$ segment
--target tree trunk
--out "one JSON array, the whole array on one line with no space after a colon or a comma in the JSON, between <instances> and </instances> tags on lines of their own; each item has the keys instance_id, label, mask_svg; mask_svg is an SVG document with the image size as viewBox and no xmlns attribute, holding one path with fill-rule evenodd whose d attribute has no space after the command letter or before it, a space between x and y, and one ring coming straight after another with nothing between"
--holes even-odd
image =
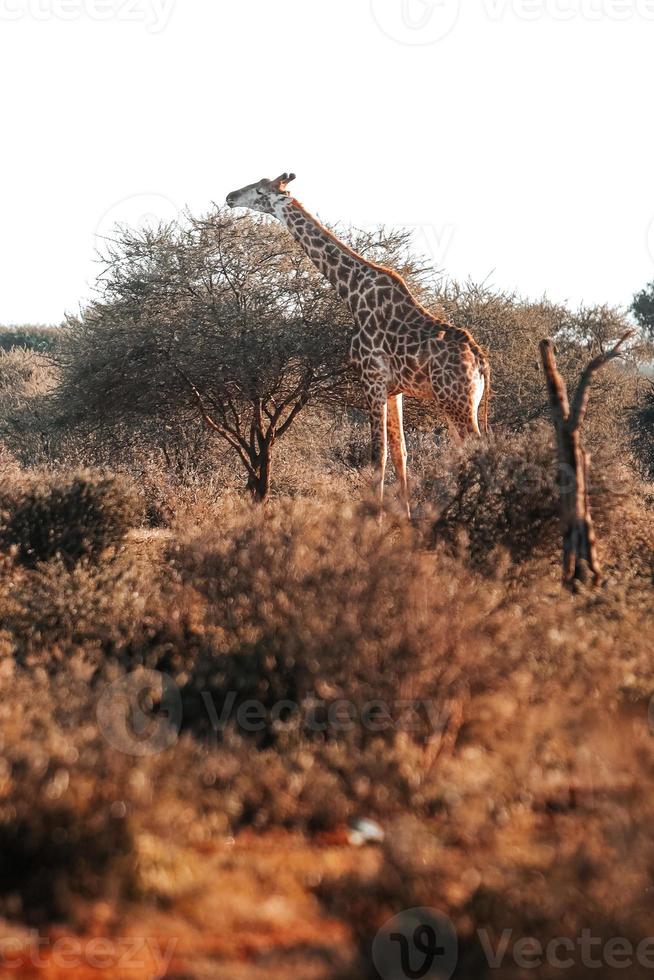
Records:
<instances>
[{"instance_id":1,"label":"tree trunk","mask_svg":"<svg viewBox=\"0 0 654 980\"><path fill-rule=\"evenodd\" d=\"M252 461L252 472L249 477L247 485L247 489L255 503L263 503L267 498L269 493L270 487L272 460L272 447L267 440L264 440L256 456Z\"/></svg>"},{"instance_id":2,"label":"tree trunk","mask_svg":"<svg viewBox=\"0 0 654 980\"><path fill-rule=\"evenodd\" d=\"M598 585L602 579L589 500L589 481L590 457L582 445L580 431L588 403L588 387L595 372L606 363L619 355L621 346L630 334L623 336L611 351L601 354L590 362L584 371L570 407L566 385L557 368L553 344L548 340L541 341L540 351L547 384L553 423L556 431L560 481L560 503L563 546L563 581L572 588L576 582L585 583L592 579L593 584ZM570 485L567 484L566 476L570 476Z\"/></svg>"},{"instance_id":3,"label":"tree trunk","mask_svg":"<svg viewBox=\"0 0 654 980\"><path fill-rule=\"evenodd\" d=\"M589 500L588 486L590 456L583 450L579 431L571 429L568 423L557 427L557 437L559 452L561 517L563 544L563 575L566 585L576 581L587 583L591 577L595 585L601 580L601 571L597 554L596 541ZM566 479L569 474L570 482Z\"/></svg>"}]
</instances>

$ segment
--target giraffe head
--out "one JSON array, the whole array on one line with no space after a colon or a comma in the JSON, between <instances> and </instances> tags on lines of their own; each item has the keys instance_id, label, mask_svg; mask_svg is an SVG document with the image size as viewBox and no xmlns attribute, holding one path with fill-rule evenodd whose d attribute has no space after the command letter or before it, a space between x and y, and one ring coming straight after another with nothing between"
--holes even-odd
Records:
<instances>
[{"instance_id":1,"label":"giraffe head","mask_svg":"<svg viewBox=\"0 0 654 980\"><path fill-rule=\"evenodd\" d=\"M226 202L229 207L242 207L268 214L275 214L277 204L286 200L289 196L286 189L288 184L295 179L295 174L285 172L273 180L263 179L258 182L246 186L227 195Z\"/></svg>"}]
</instances>

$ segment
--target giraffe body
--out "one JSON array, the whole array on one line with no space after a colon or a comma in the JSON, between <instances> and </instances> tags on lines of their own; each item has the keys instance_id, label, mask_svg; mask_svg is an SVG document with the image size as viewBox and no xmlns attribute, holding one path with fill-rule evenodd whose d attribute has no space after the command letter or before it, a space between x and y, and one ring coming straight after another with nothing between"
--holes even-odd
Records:
<instances>
[{"instance_id":1,"label":"giraffe body","mask_svg":"<svg viewBox=\"0 0 654 980\"><path fill-rule=\"evenodd\" d=\"M406 461L407 457L403 426L403 396L433 399L457 439L487 431L487 410L490 391L490 370L486 357L469 332L435 316L418 302L403 279L395 272L363 258L342 242L287 193L286 186L293 176L285 174L273 181L264 180L228 195L227 202L232 207L242 206L275 216L284 224L312 261L332 284L351 311L355 324L350 353L359 370L370 417L372 441L372 460L377 472L380 504L382 500L388 444L407 512L410 516Z\"/></svg>"}]
</instances>

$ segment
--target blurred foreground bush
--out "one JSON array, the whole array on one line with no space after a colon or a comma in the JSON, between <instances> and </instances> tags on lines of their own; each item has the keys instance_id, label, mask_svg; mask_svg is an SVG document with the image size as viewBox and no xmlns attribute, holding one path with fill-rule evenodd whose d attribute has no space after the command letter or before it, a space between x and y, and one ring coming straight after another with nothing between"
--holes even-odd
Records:
<instances>
[{"instance_id":1,"label":"blurred foreground bush","mask_svg":"<svg viewBox=\"0 0 654 980\"><path fill-rule=\"evenodd\" d=\"M84 558L96 560L109 548L119 546L127 533L138 522L141 515L138 499L125 482L115 477L107 477L87 470L73 475L29 475L21 488L6 490L0 500L0 548L13 553L17 562L30 567L57 557L69 568Z\"/></svg>"}]
</instances>

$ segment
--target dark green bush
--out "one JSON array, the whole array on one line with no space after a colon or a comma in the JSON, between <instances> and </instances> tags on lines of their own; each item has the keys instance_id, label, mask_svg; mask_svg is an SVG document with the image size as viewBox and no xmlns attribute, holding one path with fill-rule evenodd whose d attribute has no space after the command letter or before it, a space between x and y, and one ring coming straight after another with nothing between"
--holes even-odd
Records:
<instances>
[{"instance_id":1,"label":"dark green bush","mask_svg":"<svg viewBox=\"0 0 654 980\"><path fill-rule=\"evenodd\" d=\"M18 325L0 327L0 349L7 351L17 347L44 352L48 352L55 349L58 341L59 331L56 327L49 327L41 325Z\"/></svg>"}]
</instances>

